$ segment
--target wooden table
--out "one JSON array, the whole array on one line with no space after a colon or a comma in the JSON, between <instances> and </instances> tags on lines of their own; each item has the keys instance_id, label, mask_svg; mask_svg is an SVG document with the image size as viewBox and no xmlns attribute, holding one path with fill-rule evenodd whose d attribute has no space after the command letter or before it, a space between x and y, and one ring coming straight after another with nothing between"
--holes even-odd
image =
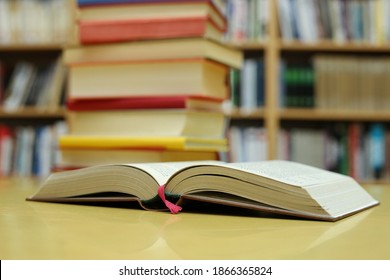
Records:
<instances>
[{"instance_id":1,"label":"wooden table","mask_svg":"<svg viewBox=\"0 0 390 280\"><path fill-rule=\"evenodd\" d=\"M0 259L137 259L141 260L154 259L316 259L390 259L390 186L373 185L367 186L367 190L380 201L381 205L335 223L302 220L260 215L252 212L242 212L237 215L215 211L210 214L198 213L201 211L184 212L174 215L168 213L152 212L137 209L31 202L24 201L26 197L34 193L40 183L33 179L0 178Z\"/></svg>"}]
</instances>

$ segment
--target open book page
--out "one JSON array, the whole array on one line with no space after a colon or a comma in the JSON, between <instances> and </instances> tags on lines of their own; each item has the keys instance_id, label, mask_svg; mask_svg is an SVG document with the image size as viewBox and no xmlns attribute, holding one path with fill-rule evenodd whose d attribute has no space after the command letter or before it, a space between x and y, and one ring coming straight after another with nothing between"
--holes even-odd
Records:
<instances>
[{"instance_id":1,"label":"open book page","mask_svg":"<svg viewBox=\"0 0 390 280\"><path fill-rule=\"evenodd\" d=\"M143 170L151 175L156 180L159 185L163 185L176 173L182 169L192 166L202 164L217 164L217 161L203 161L199 162L195 161L184 161L182 162L167 162L151 163L129 164L129 165Z\"/></svg>"},{"instance_id":2,"label":"open book page","mask_svg":"<svg viewBox=\"0 0 390 280\"><path fill-rule=\"evenodd\" d=\"M244 171L292 185L299 186L305 188L316 185L341 180L345 180L347 177L343 175L336 173L297 163L285 161L273 160L274 161L255 162L233 163L228 165L235 169Z\"/></svg>"},{"instance_id":3,"label":"open book page","mask_svg":"<svg viewBox=\"0 0 390 280\"><path fill-rule=\"evenodd\" d=\"M354 180L351 177L309 166L297 163L285 161L278 161L276 160L259 163L248 163L232 164L238 169L259 175L285 183L294 186L298 186L305 190L317 203L333 217L339 217L378 204L378 202L372 197Z\"/></svg>"}]
</instances>

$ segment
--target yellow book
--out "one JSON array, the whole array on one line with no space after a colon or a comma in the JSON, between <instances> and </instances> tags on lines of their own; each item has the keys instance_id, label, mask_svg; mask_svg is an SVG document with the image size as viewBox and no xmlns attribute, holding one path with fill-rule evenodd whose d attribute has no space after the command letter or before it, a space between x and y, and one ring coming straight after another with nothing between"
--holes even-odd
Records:
<instances>
[{"instance_id":1,"label":"yellow book","mask_svg":"<svg viewBox=\"0 0 390 280\"><path fill-rule=\"evenodd\" d=\"M69 66L68 98L110 98L139 96L150 97L171 95L169 96L201 96L225 99L228 97L228 90L226 82L228 77L229 68L225 65L205 59L184 59L182 60L137 62L121 61L122 62L75 64Z\"/></svg>"},{"instance_id":2,"label":"yellow book","mask_svg":"<svg viewBox=\"0 0 390 280\"><path fill-rule=\"evenodd\" d=\"M115 136L87 136L65 135L59 138L59 145L61 149L72 148L140 148L161 149L198 151L227 151L227 140L225 139L190 138L186 137L137 137Z\"/></svg>"},{"instance_id":3,"label":"yellow book","mask_svg":"<svg viewBox=\"0 0 390 280\"><path fill-rule=\"evenodd\" d=\"M70 111L68 114L68 122L71 135L86 135L103 136L152 137L174 137L178 136L191 137L214 138L223 138L225 129L225 118L223 112L215 112L191 110L179 109L157 109L155 110L109 110L87 111Z\"/></svg>"},{"instance_id":4,"label":"yellow book","mask_svg":"<svg viewBox=\"0 0 390 280\"><path fill-rule=\"evenodd\" d=\"M61 149L61 160L56 169L61 170L65 169L107 164L143 163L152 162L170 162L187 161L210 160L218 160L219 156L217 151L195 151L179 150L157 149L152 149L148 148L144 149L134 148L116 148L118 149L110 148L109 149L103 148L84 149L76 148Z\"/></svg>"},{"instance_id":5,"label":"yellow book","mask_svg":"<svg viewBox=\"0 0 390 280\"><path fill-rule=\"evenodd\" d=\"M234 68L241 68L243 61L243 53L238 50L216 42L202 38L174 38L176 39L134 41L119 43L86 45L68 48L64 51L63 59L66 64L100 63L128 61L144 61L201 58L206 58Z\"/></svg>"}]
</instances>

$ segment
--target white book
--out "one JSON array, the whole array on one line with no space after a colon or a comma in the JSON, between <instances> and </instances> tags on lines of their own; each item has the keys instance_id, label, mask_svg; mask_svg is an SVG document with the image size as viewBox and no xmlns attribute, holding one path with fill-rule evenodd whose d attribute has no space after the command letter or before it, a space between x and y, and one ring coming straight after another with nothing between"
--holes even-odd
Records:
<instances>
[{"instance_id":1,"label":"white book","mask_svg":"<svg viewBox=\"0 0 390 280\"><path fill-rule=\"evenodd\" d=\"M26 99L30 89L36 76L36 70L34 66L28 63L21 62L16 65L11 78L10 84L6 91L6 98L3 106L6 111L13 111L17 109L24 104L24 100Z\"/></svg>"}]
</instances>

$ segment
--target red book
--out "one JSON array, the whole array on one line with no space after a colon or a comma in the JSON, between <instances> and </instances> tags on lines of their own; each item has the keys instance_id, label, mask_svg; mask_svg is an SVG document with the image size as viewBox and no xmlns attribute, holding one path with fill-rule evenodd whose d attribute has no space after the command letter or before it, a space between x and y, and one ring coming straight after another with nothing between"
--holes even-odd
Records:
<instances>
[{"instance_id":1,"label":"red book","mask_svg":"<svg viewBox=\"0 0 390 280\"><path fill-rule=\"evenodd\" d=\"M97 21L79 22L79 39L82 44L107 43L129 41L133 40L154 39L175 38L198 37L203 37L215 40L220 41L222 37L223 31L218 29L216 25L207 18L197 17L199 18L186 18L164 19L151 19L104 21Z\"/></svg>"},{"instance_id":2,"label":"red book","mask_svg":"<svg viewBox=\"0 0 390 280\"><path fill-rule=\"evenodd\" d=\"M11 129L8 126L0 124L0 177L5 176L9 176L11 172L12 167L13 149L13 138Z\"/></svg>"},{"instance_id":3,"label":"red book","mask_svg":"<svg viewBox=\"0 0 390 280\"><path fill-rule=\"evenodd\" d=\"M0 105L2 105L4 101L5 97L5 68L4 64L0 61Z\"/></svg>"},{"instance_id":4,"label":"red book","mask_svg":"<svg viewBox=\"0 0 390 280\"><path fill-rule=\"evenodd\" d=\"M149 39L175 38L194 37L203 37L219 41L221 40L227 26L227 22L224 16L211 1L188 1L184 2L146 3L136 3L120 4L100 6L87 6L80 9L78 25L79 29L79 39L82 44L105 43Z\"/></svg>"},{"instance_id":5,"label":"red book","mask_svg":"<svg viewBox=\"0 0 390 280\"><path fill-rule=\"evenodd\" d=\"M164 109L183 108L213 111L221 111L222 100L221 99L196 96L170 96L138 97L113 98L70 98L67 102L67 109L74 111L87 111L106 110L141 109Z\"/></svg>"}]
</instances>

